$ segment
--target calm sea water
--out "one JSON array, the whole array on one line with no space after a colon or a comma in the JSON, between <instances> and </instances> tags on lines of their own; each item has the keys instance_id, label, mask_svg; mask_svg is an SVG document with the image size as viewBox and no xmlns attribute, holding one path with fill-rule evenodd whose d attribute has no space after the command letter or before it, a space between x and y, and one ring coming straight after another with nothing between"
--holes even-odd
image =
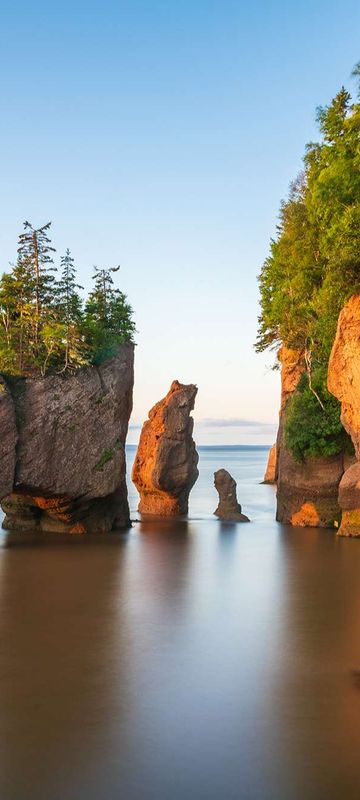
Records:
<instances>
[{"instance_id":1,"label":"calm sea water","mask_svg":"<svg viewBox=\"0 0 360 800\"><path fill-rule=\"evenodd\" d=\"M88 539L2 535L0 554L0 711L0 797L4 800L223 800L356 800L360 797L360 693L350 671L360 667L360 542L337 539L333 532L279 526L274 520L274 489L259 484L265 468L267 448L201 448L200 477L192 495L189 521L135 524L130 534ZM213 471L221 466L229 469L238 482L238 495L244 511L253 520L251 525L223 525L211 516L218 500L213 485ZM131 489L131 506L136 517L136 493Z\"/></svg>"}]
</instances>

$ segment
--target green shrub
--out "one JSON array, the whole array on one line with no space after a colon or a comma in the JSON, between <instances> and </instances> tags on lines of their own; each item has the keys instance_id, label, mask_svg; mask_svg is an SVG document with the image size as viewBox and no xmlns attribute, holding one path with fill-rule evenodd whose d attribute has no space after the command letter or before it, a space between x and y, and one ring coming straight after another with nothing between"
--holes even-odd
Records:
<instances>
[{"instance_id":1,"label":"green shrub","mask_svg":"<svg viewBox=\"0 0 360 800\"><path fill-rule=\"evenodd\" d=\"M340 404L328 391L326 387L326 368L320 368L313 374L312 383L313 387L321 399L324 409L309 387L308 378L304 375L295 394L288 402L285 412L285 442L295 459L300 462L307 458L335 455L343 451L354 452L351 440L345 431L340 420Z\"/></svg>"}]
</instances>

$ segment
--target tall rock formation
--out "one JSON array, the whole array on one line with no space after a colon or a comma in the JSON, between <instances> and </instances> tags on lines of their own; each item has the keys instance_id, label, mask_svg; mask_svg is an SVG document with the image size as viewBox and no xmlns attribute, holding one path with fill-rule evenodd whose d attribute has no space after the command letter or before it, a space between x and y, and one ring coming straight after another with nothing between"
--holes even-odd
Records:
<instances>
[{"instance_id":1,"label":"tall rock formation","mask_svg":"<svg viewBox=\"0 0 360 800\"><path fill-rule=\"evenodd\" d=\"M269 450L267 464L263 482L267 484L272 484L276 483L277 479L277 447L275 442Z\"/></svg>"},{"instance_id":2,"label":"tall rock formation","mask_svg":"<svg viewBox=\"0 0 360 800\"><path fill-rule=\"evenodd\" d=\"M50 375L44 378L14 378L6 380L5 399L0 401L1 502L6 515L3 527L10 529L35 526L47 531L68 531L73 533L104 532L129 525L129 513L125 478L126 468L124 448L132 403L134 347L130 343L120 347L117 355L97 366L84 367L71 375Z\"/></svg>"},{"instance_id":3,"label":"tall rock formation","mask_svg":"<svg viewBox=\"0 0 360 800\"><path fill-rule=\"evenodd\" d=\"M360 460L360 295L354 295L346 303L339 316L337 331L329 361L328 374L328 388L341 403L341 421L351 438L355 448L356 458ZM342 512L342 517L339 535L350 536L360 536L360 464L358 460L347 469L340 483L339 490L339 502Z\"/></svg>"},{"instance_id":4,"label":"tall rock formation","mask_svg":"<svg viewBox=\"0 0 360 800\"><path fill-rule=\"evenodd\" d=\"M239 522L250 522L249 518L242 513L241 505L238 502L236 489L237 485L235 480L226 469L220 469L214 473L214 484L219 496L219 503L214 514L224 521Z\"/></svg>"},{"instance_id":5,"label":"tall rock formation","mask_svg":"<svg viewBox=\"0 0 360 800\"><path fill-rule=\"evenodd\" d=\"M277 508L276 517L278 521L296 526L333 527L341 513L338 501L338 487L345 468L344 462L345 456L341 453L335 456L307 459L301 463L296 461L286 446L284 432L285 412L286 404L296 390L304 369L304 360L302 352L282 347L278 354L281 365L281 404L277 442Z\"/></svg>"},{"instance_id":6,"label":"tall rock formation","mask_svg":"<svg viewBox=\"0 0 360 800\"><path fill-rule=\"evenodd\" d=\"M184 385L174 380L166 397L157 403L149 412L149 419L144 423L132 472L132 479L140 494L139 512L150 515L167 516L185 515L188 511L188 499L190 491L198 476L198 456L192 436L193 430L193 418L189 415L194 406L197 389L196 385Z\"/></svg>"}]
</instances>

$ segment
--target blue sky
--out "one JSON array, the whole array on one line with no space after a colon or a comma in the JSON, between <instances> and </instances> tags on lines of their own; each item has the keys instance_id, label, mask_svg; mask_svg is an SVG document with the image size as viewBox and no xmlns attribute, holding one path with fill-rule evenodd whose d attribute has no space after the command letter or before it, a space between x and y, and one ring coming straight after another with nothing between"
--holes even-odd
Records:
<instances>
[{"instance_id":1,"label":"blue sky","mask_svg":"<svg viewBox=\"0 0 360 800\"><path fill-rule=\"evenodd\" d=\"M82 284L90 286L92 265L121 265L119 281L135 309L137 326L136 373L133 424L129 441L136 441L138 428L152 404L165 394L173 378L198 384L196 437L199 443L260 443L273 441L278 408L279 376L271 371L272 355L256 356L252 347L256 332L258 290L256 278L275 230L279 203L300 168L305 143L316 137L315 108L328 102L343 83L352 90L351 70L360 57L360 4L354 1L257 2L186 0L179 2L67 2L54 5L35 2L2 3L0 20L1 102L0 155L2 185L0 243L3 269L15 257L17 235L25 218L37 225L53 220L53 240L60 254L69 245L76 260Z\"/></svg>"}]
</instances>

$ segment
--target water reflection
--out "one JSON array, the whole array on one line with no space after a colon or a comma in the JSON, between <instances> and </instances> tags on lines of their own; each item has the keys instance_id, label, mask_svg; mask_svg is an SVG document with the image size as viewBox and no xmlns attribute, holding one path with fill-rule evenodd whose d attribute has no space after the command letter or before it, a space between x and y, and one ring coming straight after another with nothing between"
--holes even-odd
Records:
<instances>
[{"instance_id":1,"label":"water reflection","mask_svg":"<svg viewBox=\"0 0 360 800\"><path fill-rule=\"evenodd\" d=\"M139 522L129 535L90 539L4 537L5 546L0 552L0 627L1 631L0 678L2 768L0 778L1 797L11 800L99 800L123 797L127 800L203 800L277 800L358 798L360 788L358 771L360 695L350 678L350 669L360 665L360 543L338 539L330 532L282 528L275 523L227 526L211 521Z\"/></svg>"}]
</instances>

